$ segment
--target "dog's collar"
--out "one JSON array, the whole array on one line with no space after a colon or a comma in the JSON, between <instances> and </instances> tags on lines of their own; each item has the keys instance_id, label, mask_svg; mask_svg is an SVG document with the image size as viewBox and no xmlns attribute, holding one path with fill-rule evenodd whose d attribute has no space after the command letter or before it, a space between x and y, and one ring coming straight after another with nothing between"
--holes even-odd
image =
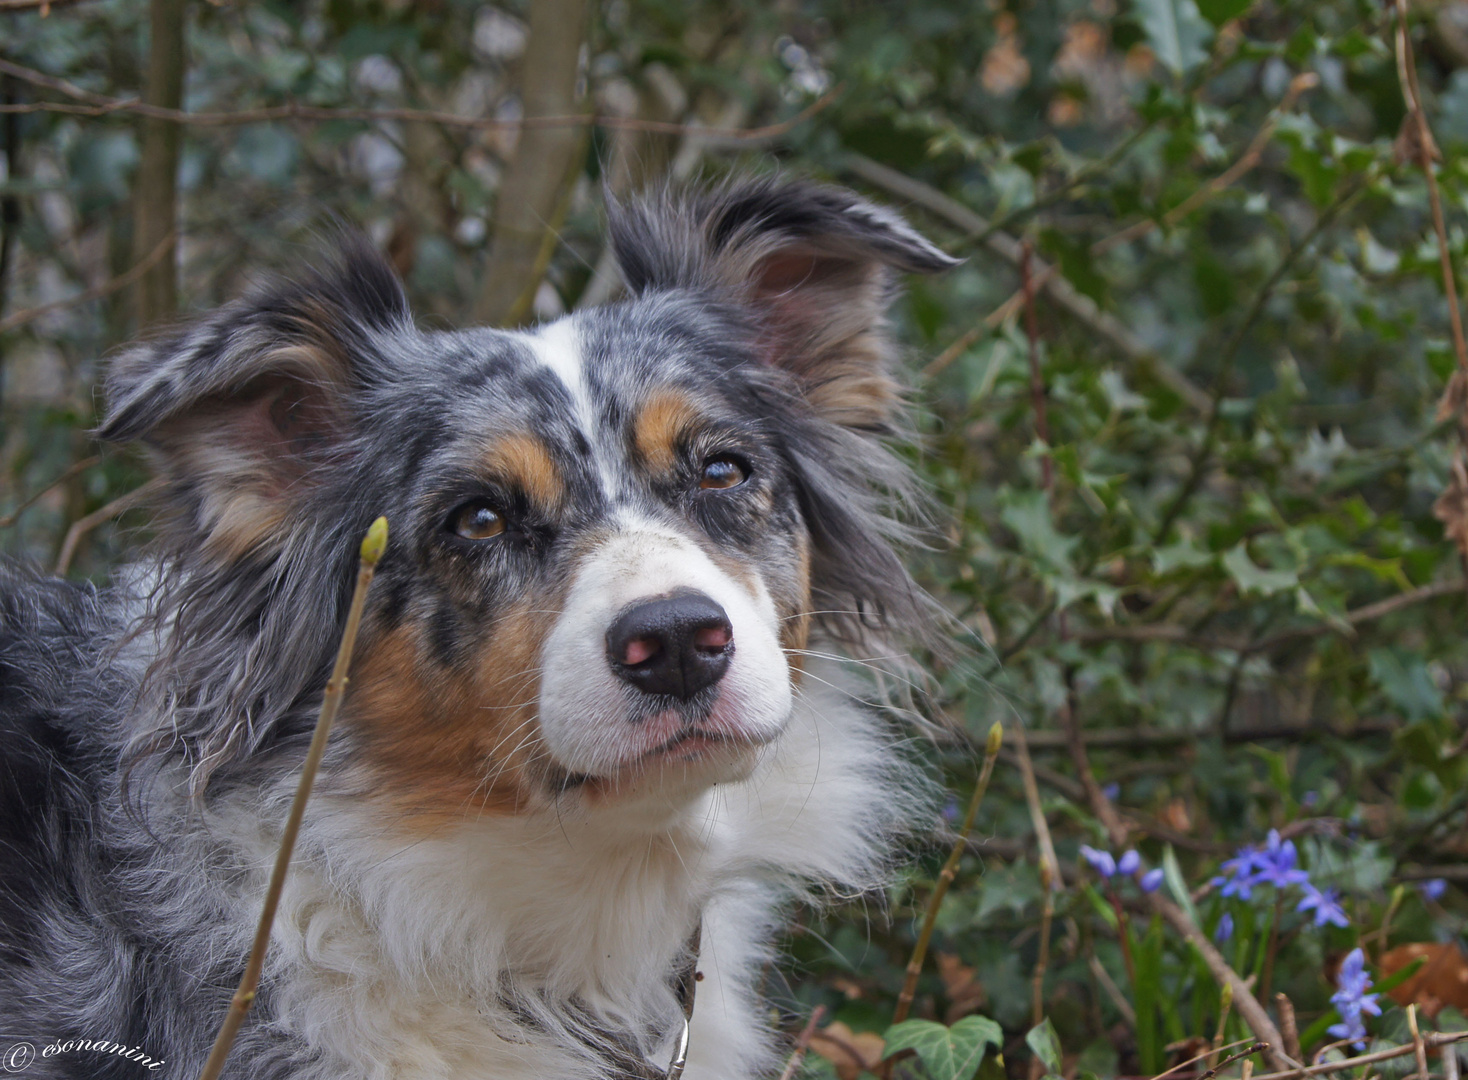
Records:
<instances>
[{"instance_id":1,"label":"dog's collar","mask_svg":"<svg viewBox=\"0 0 1468 1080\"><path fill-rule=\"evenodd\" d=\"M680 1025L671 1059L666 1069L658 1069L615 1038L609 1040L612 1045L596 1047L600 1055L608 1058L614 1067L616 1080L680 1080L684 1071L690 1039L690 1023L693 1013L697 983L702 977L697 970L701 938L702 923L700 919L682 948L685 959L671 975L670 984L681 1010Z\"/></svg>"}]
</instances>

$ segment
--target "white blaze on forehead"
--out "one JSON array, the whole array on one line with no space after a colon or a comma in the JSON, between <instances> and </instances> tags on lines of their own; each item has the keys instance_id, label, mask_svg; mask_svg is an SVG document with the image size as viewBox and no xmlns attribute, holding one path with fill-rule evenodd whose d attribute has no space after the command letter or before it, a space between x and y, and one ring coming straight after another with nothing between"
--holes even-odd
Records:
<instances>
[{"instance_id":1,"label":"white blaze on forehead","mask_svg":"<svg viewBox=\"0 0 1468 1080\"><path fill-rule=\"evenodd\" d=\"M575 406L578 422L589 441L595 430L595 413L585 375L584 360L581 339L571 319L563 318L538 329L529 339L529 344L537 359L560 379L567 389Z\"/></svg>"}]
</instances>

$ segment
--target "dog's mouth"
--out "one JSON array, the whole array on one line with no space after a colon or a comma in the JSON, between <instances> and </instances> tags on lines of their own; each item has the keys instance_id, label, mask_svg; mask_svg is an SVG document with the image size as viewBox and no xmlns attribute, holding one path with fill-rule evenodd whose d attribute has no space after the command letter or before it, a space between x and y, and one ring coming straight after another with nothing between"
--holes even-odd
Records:
<instances>
[{"instance_id":1,"label":"dog's mouth","mask_svg":"<svg viewBox=\"0 0 1468 1080\"><path fill-rule=\"evenodd\" d=\"M566 772L555 778L553 785L560 793L590 786L597 789L615 788L670 765L682 766L678 776L686 776L690 769L696 774L702 765L720 773L737 767L751 759L756 750L774 741L779 733L766 734L689 724L657 744L623 761L604 773Z\"/></svg>"}]
</instances>

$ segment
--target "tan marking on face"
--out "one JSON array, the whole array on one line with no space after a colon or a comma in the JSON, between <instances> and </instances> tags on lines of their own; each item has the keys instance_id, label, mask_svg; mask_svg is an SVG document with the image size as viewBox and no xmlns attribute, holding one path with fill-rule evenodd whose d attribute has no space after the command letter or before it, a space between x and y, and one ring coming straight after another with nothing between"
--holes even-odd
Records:
<instances>
[{"instance_id":1,"label":"tan marking on face","mask_svg":"<svg viewBox=\"0 0 1468 1080\"><path fill-rule=\"evenodd\" d=\"M431 832L483 814L514 816L545 802L545 762L536 714L539 685L539 653L551 621L541 597L498 616L487 640L463 661L448 669L429 657L421 626L404 626L365 650L357 667L365 673L350 689L344 713L363 736L366 765L378 784L377 795L386 799L410 832Z\"/></svg>"},{"instance_id":2,"label":"tan marking on face","mask_svg":"<svg viewBox=\"0 0 1468 1080\"><path fill-rule=\"evenodd\" d=\"M559 506L564 496L564 484L561 474L544 442L527 433L512 433L499 437L482 459L483 466L490 472L519 487L541 509L552 510Z\"/></svg>"},{"instance_id":3,"label":"tan marking on face","mask_svg":"<svg viewBox=\"0 0 1468 1080\"><path fill-rule=\"evenodd\" d=\"M802 673L805 659L803 652L791 652L791 650L805 650L808 643L811 625L810 572L810 556L809 545L803 536L799 538L799 560L796 585L794 592L795 607L792 611L781 610L780 638L782 648L786 650L793 673Z\"/></svg>"},{"instance_id":4,"label":"tan marking on face","mask_svg":"<svg viewBox=\"0 0 1468 1080\"><path fill-rule=\"evenodd\" d=\"M687 394L673 390L661 390L649 397L642 405L635 419L633 431L634 445L639 455L650 468L657 472L670 472L677 463L679 443L701 415Z\"/></svg>"}]
</instances>

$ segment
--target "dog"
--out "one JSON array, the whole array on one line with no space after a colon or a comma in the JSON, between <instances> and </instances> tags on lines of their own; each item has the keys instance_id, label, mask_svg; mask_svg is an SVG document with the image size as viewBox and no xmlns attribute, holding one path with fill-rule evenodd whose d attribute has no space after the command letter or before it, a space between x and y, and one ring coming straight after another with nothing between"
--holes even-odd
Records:
<instances>
[{"instance_id":1,"label":"dog","mask_svg":"<svg viewBox=\"0 0 1468 1080\"><path fill-rule=\"evenodd\" d=\"M7 1067L40 1078L197 1076L244 968L268 876L345 618L360 536L380 513L392 530L367 606L349 684L295 851L257 995L224 1072L240 1080L602 1080L665 1077L685 1041L688 1080L767 1076L779 1061L758 978L791 899L879 886L926 795L894 732L841 673L841 652L932 631L931 606L898 558L906 534L889 509L913 481L886 443L901 434L903 405L885 320L896 272L938 272L955 262L886 208L817 183L750 179L610 206L610 235L628 298L527 330L417 328L397 278L365 241L348 241L333 265L265 288L114 358L105 379L102 441L143 444L157 476L155 545L106 589L0 568L0 1034Z\"/></svg>"}]
</instances>

